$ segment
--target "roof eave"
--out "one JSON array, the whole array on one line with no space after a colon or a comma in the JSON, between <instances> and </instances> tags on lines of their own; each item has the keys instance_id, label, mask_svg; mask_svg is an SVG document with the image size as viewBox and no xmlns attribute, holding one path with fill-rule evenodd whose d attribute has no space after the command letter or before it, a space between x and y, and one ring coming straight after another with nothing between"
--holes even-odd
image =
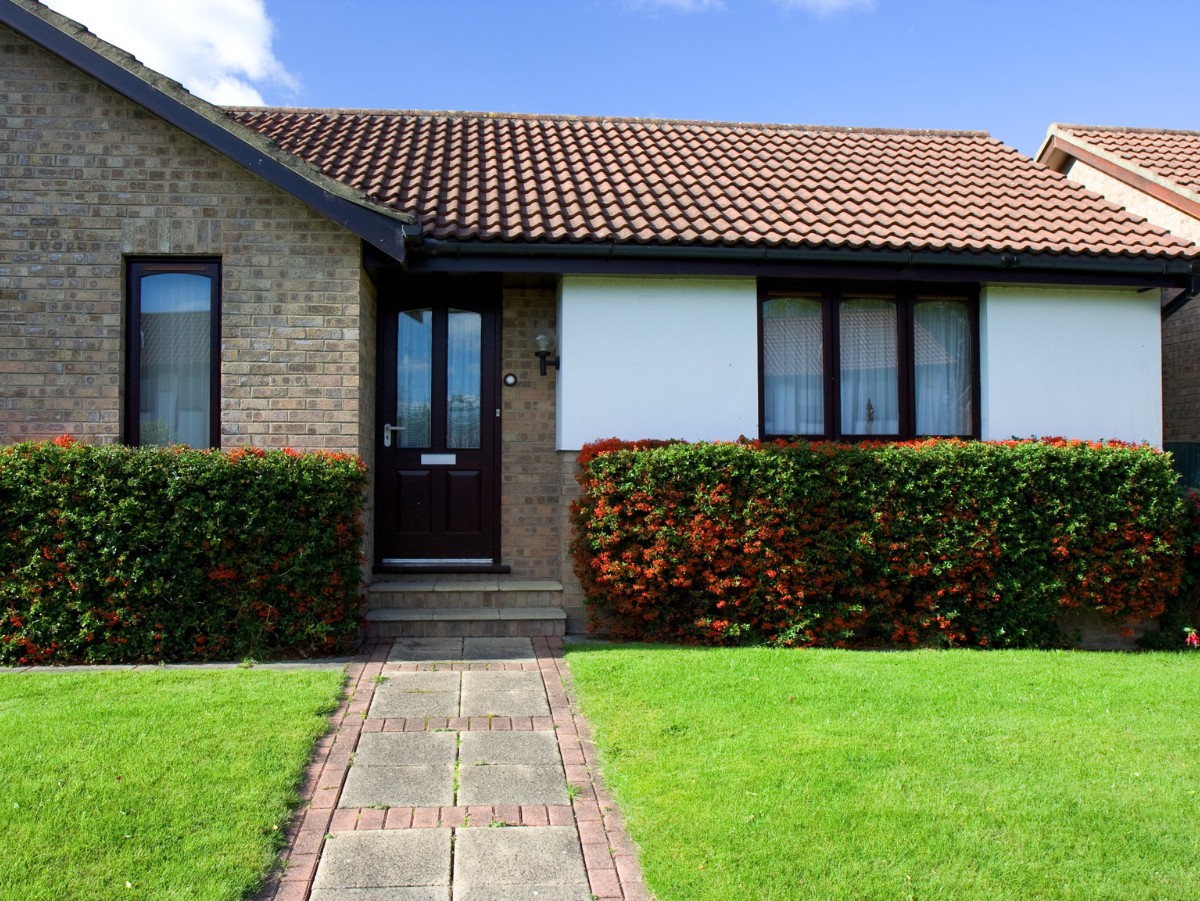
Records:
<instances>
[{"instance_id":1,"label":"roof eave","mask_svg":"<svg viewBox=\"0 0 1200 901\"><path fill-rule=\"evenodd\" d=\"M420 231L412 216L375 207L364 199L348 197L349 190L313 170L305 162L273 147L264 137L232 121L219 108L179 88L179 97L148 81L41 16L11 0L0 0L0 22L88 75L350 231L397 262L405 262L407 244ZM48 13L87 32L82 26L47 9ZM97 38L99 45L111 46Z\"/></svg>"},{"instance_id":2,"label":"roof eave","mask_svg":"<svg viewBox=\"0 0 1200 901\"><path fill-rule=\"evenodd\" d=\"M1200 254L1171 257L1095 255L1018 251L983 252L830 247L744 246L660 244L504 242L438 240L426 237L412 248L411 267L423 271L480 270L592 273L659 272L679 274L844 276L855 273L867 277L920 281L968 280L984 282L1081 284L1145 287L1186 287L1200 272Z\"/></svg>"}]
</instances>

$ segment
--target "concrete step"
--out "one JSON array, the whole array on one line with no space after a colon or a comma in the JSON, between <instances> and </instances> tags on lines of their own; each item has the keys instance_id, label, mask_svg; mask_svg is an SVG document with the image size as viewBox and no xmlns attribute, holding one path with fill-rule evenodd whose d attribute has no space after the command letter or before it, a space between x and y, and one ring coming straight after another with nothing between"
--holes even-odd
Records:
<instances>
[{"instance_id":1,"label":"concrete step","mask_svg":"<svg viewBox=\"0 0 1200 901\"><path fill-rule=\"evenodd\" d=\"M492 575L438 575L434 576L407 576L376 579L369 588L369 609L400 609L404 610L533 608L561 606L562 583L555 580L516 579Z\"/></svg>"},{"instance_id":2,"label":"concrete step","mask_svg":"<svg viewBox=\"0 0 1200 901\"><path fill-rule=\"evenodd\" d=\"M409 608L377 608L368 610L365 617L367 638L433 637L485 637L560 636L565 634L566 614L562 607L548 606Z\"/></svg>"}]
</instances>

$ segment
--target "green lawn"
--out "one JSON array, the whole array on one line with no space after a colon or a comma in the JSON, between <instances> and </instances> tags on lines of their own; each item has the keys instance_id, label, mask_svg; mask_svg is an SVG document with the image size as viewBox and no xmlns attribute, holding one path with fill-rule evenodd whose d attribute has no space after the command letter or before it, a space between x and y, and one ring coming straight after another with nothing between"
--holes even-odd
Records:
<instances>
[{"instance_id":1,"label":"green lawn","mask_svg":"<svg viewBox=\"0 0 1200 901\"><path fill-rule=\"evenodd\" d=\"M882 653L801 650L570 646L568 657L584 712L595 727L606 779L623 807L634 839L641 845L646 879L661 901L775 898L894 899L1182 899L1200 895L1200 655L945 651Z\"/></svg>"},{"instance_id":2,"label":"green lawn","mask_svg":"<svg viewBox=\"0 0 1200 901\"><path fill-rule=\"evenodd\" d=\"M0 899L236 899L249 896L269 873L308 754L340 697L342 672L234 670L0 673Z\"/></svg>"}]
</instances>

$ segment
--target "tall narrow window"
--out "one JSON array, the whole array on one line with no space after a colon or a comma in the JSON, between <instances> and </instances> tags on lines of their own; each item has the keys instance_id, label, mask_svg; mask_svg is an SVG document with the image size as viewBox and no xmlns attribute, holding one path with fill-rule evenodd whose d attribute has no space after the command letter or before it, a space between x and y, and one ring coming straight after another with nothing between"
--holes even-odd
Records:
<instances>
[{"instance_id":1,"label":"tall narrow window","mask_svg":"<svg viewBox=\"0 0 1200 901\"><path fill-rule=\"evenodd\" d=\"M892 300L868 298L843 300L839 308L841 425L841 434L856 436L893 436L899 434L898 331L896 303Z\"/></svg>"},{"instance_id":2,"label":"tall narrow window","mask_svg":"<svg viewBox=\"0 0 1200 901\"><path fill-rule=\"evenodd\" d=\"M447 424L446 447L461 449L475 449L480 447L481 383L480 359L481 353L481 327L482 317L478 312L450 309L448 313L447 364Z\"/></svg>"},{"instance_id":3,"label":"tall narrow window","mask_svg":"<svg viewBox=\"0 0 1200 901\"><path fill-rule=\"evenodd\" d=\"M916 432L920 435L955 436L971 434L973 418L973 346L969 310L965 301L919 300L914 307L914 396L916 412Z\"/></svg>"},{"instance_id":4,"label":"tall narrow window","mask_svg":"<svg viewBox=\"0 0 1200 901\"><path fill-rule=\"evenodd\" d=\"M219 264L214 262L158 261L130 263L128 272L129 308L127 411L126 435L129 443L143 445L181 444L200 447L219 446Z\"/></svg>"},{"instance_id":5,"label":"tall narrow window","mask_svg":"<svg viewBox=\"0 0 1200 901\"><path fill-rule=\"evenodd\" d=\"M433 310L426 308L399 312L398 318L397 341L397 399L396 422L399 428L397 446L404 448L423 448L431 446L432 428L431 414L433 342Z\"/></svg>"},{"instance_id":6,"label":"tall narrow window","mask_svg":"<svg viewBox=\"0 0 1200 901\"><path fill-rule=\"evenodd\" d=\"M763 306L763 410L765 430L768 434L791 435L821 435L825 432L823 337L823 306L820 298L780 297L766 301Z\"/></svg>"}]
</instances>

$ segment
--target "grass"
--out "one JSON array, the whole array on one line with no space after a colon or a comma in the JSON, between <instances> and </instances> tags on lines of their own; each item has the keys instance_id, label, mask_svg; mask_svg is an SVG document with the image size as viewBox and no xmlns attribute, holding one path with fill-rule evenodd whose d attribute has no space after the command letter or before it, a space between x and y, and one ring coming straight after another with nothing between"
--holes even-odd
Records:
<instances>
[{"instance_id":1,"label":"grass","mask_svg":"<svg viewBox=\"0 0 1200 901\"><path fill-rule=\"evenodd\" d=\"M595 646L568 650L583 710L595 727L604 773L642 850L646 880L661 901L740 898L1027 899L1177 899L1197 897L1200 874L1200 746L1197 740L1200 655L937 651L900 653Z\"/></svg>"},{"instance_id":2,"label":"grass","mask_svg":"<svg viewBox=\"0 0 1200 901\"><path fill-rule=\"evenodd\" d=\"M272 867L309 752L339 699L343 676L339 671L230 670L0 673L0 899L239 899L252 894Z\"/></svg>"}]
</instances>

